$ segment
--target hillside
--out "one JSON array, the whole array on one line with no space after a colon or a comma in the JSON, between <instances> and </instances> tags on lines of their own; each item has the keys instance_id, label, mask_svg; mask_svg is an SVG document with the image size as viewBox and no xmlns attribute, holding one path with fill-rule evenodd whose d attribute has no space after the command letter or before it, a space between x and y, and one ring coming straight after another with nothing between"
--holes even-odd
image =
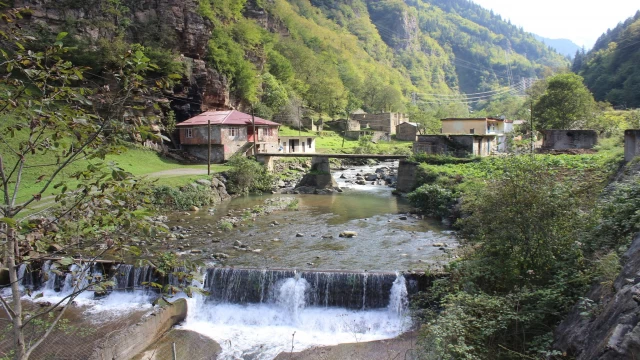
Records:
<instances>
[{"instance_id":1,"label":"hillside","mask_svg":"<svg viewBox=\"0 0 640 360\"><path fill-rule=\"evenodd\" d=\"M534 34L534 36L537 40L542 42L552 48L559 53L568 57L573 58L577 52L581 50L581 47L576 44L572 41L568 39L553 39L547 38Z\"/></svg>"},{"instance_id":2,"label":"hillside","mask_svg":"<svg viewBox=\"0 0 640 360\"><path fill-rule=\"evenodd\" d=\"M621 23L614 29L610 29L598 39L593 49L586 53L578 53L571 69L584 77L586 85L593 93L596 100L609 102L615 106L626 108L635 108L640 107L640 69L637 65L640 61L640 10L634 16Z\"/></svg>"},{"instance_id":3,"label":"hillside","mask_svg":"<svg viewBox=\"0 0 640 360\"><path fill-rule=\"evenodd\" d=\"M513 86L510 90L517 90L522 78L540 77L552 70L568 65L566 60L528 33L468 0L337 0L176 0L157 1L112 0L58 1L15 0L13 6L27 8L23 21L40 41L49 41L58 31L68 32L75 46L84 51L70 58L76 63L90 67L100 84L100 69L119 61L118 55L137 43L160 68L151 77L173 76L173 88L164 91L178 122L207 109L235 107L246 111L252 103L258 116L286 122L301 104L312 112L340 117L360 107L367 111L404 111L411 100L430 106L434 95L485 92Z\"/></svg>"}]
</instances>

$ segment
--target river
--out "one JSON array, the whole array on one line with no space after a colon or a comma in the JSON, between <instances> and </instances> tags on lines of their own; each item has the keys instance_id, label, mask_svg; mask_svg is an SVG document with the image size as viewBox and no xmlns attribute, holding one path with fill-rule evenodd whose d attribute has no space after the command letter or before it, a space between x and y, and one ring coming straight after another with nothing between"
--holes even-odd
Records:
<instances>
[{"instance_id":1,"label":"river","mask_svg":"<svg viewBox=\"0 0 640 360\"><path fill-rule=\"evenodd\" d=\"M196 295L188 300L189 308L187 318L179 327L200 333L217 341L222 347L221 359L243 359L268 360L285 351L300 351L311 347L394 338L411 328L411 321L407 311L409 294L417 289L417 283L407 273L428 271L429 266L440 265L450 260L446 247L455 247L455 240L436 221L423 219L410 214L411 206L403 199L391 194L392 188L379 185L354 185L349 179L356 174L375 171L375 167L340 171L333 173L345 191L331 195L267 195L236 198L213 209L203 209L196 214L178 212L170 215L169 225L181 237L162 246L180 245L182 256L201 256L207 267L203 283L198 283L209 295ZM121 314L148 306L149 296L115 292L98 301L84 296L77 300L91 312L115 311ZM295 196L299 209L278 211L255 217L248 217L229 231L218 230L213 226L226 217L241 214L272 199ZM116 281L124 287L133 286L140 287L147 279L149 271L124 265L118 272ZM41 301L54 301L62 295L56 291L52 273L45 285L45 295ZM345 231L357 232L357 236L348 238L338 236ZM209 255L224 252L228 257L216 258ZM66 292L64 282L60 282L57 289Z\"/></svg>"}]
</instances>

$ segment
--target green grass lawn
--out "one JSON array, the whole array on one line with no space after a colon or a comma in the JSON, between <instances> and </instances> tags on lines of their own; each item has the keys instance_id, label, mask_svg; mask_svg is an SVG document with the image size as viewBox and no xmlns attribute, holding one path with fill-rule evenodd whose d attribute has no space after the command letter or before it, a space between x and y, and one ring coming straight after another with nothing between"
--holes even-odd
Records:
<instances>
[{"instance_id":1,"label":"green grass lawn","mask_svg":"<svg viewBox=\"0 0 640 360\"><path fill-rule=\"evenodd\" d=\"M329 130L322 131L322 136L318 136L315 132L305 131L300 132L302 136L316 136L316 152L321 153L353 153L355 148L359 145L357 140L344 139L338 132ZM401 148L409 150L412 147L413 141L401 141L393 139L390 141L381 141L375 144L375 153L380 154L385 154L397 152ZM298 131L283 124L280 128L279 133L282 136L298 136Z\"/></svg>"}]
</instances>

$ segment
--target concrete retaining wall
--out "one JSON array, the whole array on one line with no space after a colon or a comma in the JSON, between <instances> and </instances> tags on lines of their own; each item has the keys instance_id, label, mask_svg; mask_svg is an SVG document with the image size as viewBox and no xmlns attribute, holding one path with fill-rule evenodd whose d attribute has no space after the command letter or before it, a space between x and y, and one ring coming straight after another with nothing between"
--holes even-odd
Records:
<instances>
[{"instance_id":1,"label":"concrete retaining wall","mask_svg":"<svg viewBox=\"0 0 640 360\"><path fill-rule=\"evenodd\" d=\"M592 130L542 130L543 136L544 136L542 149L562 150L573 149L590 149L597 144L598 137L596 131Z\"/></svg>"},{"instance_id":2,"label":"concrete retaining wall","mask_svg":"<svg viewBox=\"0 0 640 360\"><path fill-rule=\"evenodd\" d=\"M89 360L111 360L130 359L142 352L148 347L154 343L166 332L172 327L185 319L187 314L187 303L185 299L179 299L172 304L158 308L148 315L144 317L142 321L120 332L105 340L103 344L95 349Z\"/></svg>"},{"instance_id":3,"label":"concrete retaining wall","mask_svg":"<svg viewBox=\"0 0 640 360\"><path fill-rule=\"evenodd\" d=\"M396 189L401 192L406 193L410 192L414 190L416 186L416 179L417 175L418 163L402 160L399 163Z\"/></svg>"},{"instance_id":4,"label":"concrete retaining wall","mask_svg":"<svg viewBox=\"0 0 640 360\"><path fill-rule=\"evenodd\" d=\"M624 155L625 157L625 161L628 162L632 160L636 156L640 155L640 129L631 129L629 130L625 130L625 136L624 140L625 144L625 151Z\"/></svg>"}]
</instances>

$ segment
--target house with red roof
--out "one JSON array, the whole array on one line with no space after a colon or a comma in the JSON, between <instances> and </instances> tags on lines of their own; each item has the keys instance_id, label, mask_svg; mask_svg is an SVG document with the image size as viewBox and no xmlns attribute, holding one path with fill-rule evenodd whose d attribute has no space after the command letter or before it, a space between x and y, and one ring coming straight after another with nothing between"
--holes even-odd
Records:
<instances>
[{"instance_id":1,"label":"house with red roof","mask_svg":"<svg viewBox=\"0 0 640 360\"><path fill-rule=\"evenodd\" d=\"M220 163L227 161L235 154L246 154L250 155L254 153L253 145L255 140L255 152L278 152L278 132L280 124L257 117L252 121L251 115L235 110L225 111L207 111L176 125L183 150L200 159L206 160L210 138L211 144L211 162ZM207 131L210 123L211 133Z\"/></svg>"}]
</instances>

